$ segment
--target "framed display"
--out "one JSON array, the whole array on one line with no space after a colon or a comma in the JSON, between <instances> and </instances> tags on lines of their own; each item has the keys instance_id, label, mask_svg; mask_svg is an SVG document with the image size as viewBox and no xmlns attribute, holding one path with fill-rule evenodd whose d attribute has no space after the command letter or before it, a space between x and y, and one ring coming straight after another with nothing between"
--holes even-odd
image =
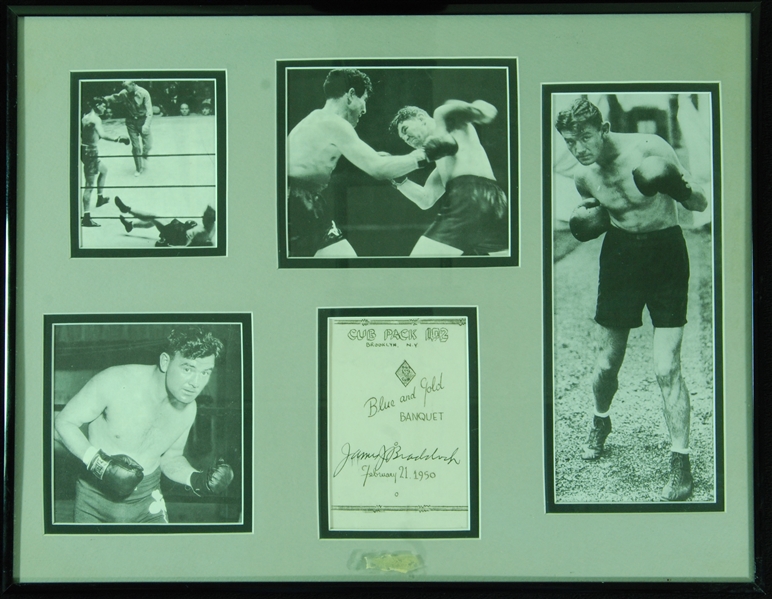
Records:
<instances>
[{"instance_id":1,"label":"framed display","mask_svg":"<svg viewBox=\"0 0 772 599\"><path fill-rule=\"evenodd\" d=\"M476 309L470 308L319 309L319 433L320 537L479 537L477 321Z\"/></svg>"},{"instance_id":2,"label":"framed display","mask_svg":"<svg viewBox=\"0 0 772 599\"><path fill-rule=\"evenodd\" d=\"M71 249L73 257L116 256L226 255L226 218L227 112L225 71L192 71L137 71L71 72Z\"/></svg>"},{"instance_id":3,"label":"framed display","mask_svg":"<svg viewBox=\"0 0 772 599\"><path fill-rule=\"evenodd\" d=\"M441 7L439 14L332 15L311 7L10 7L7 12L8 70L6 349L3 591L163 593L293 590L360 593L375 589L464 591L748 593L766 591L768 555L759 539L770 521L759 450L768 418L755 386L768 369L754 355L754 293L764 296L757 244L765 239L766 115L761 73L768 65L760 4L663 5ZM179 337L206 339L207 350L190 352Z\"/></svg>"}]
</instances>

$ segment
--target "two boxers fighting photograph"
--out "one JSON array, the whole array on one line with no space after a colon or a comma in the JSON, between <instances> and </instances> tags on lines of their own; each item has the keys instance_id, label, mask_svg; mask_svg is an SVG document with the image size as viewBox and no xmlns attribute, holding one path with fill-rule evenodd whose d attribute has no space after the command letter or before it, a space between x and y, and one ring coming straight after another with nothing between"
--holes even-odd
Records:
<instances>
[{"instance_id":1,"label":"two boxers fighting photograph","mask_svg":"<svg viewBox=\"0 0 772 599\"><path fill-rule=\"evenodd\" d=\"M427 266L436 265L493 266L518 265L518 192L517 127L517 63L515 59L404 60L316 61L279 61L278 115L279 197L279 255L281 267L331 267L343 261L350 266Z\"/></svg>"},{"instance_id":2,"label":"two boxers fighting photograph","mask_svg":"<svg viewBox=\"0 0 772 599\"><path fill-rule=\"evenodd\" d=\"M250 529L251 466L250 440L251 414L251 384L246 375L250 353L250 315L231 314L198 322L190 316L129 317L118 315L47 316L46 413L47 448L46 453L46 529L50 532L71 533L152 531L242 531Z\"/></svg>"},{"instance_id":3,"label":"two boxers fighting photograph","mask_svg":"<svg viewBox=\"0 0 772 599\"><path fill-rule=\"evenodd\" d=\"M718 95L716 86L600 86L590 90L567 86L544 86L545 162L552 165L545 186L545 203L551 213L545 219L548 255L545 260L546 344L547 439L548 505L552 509L605 509L625 503L630 510L721 509L723 502L721 444L720 336L721 325L715 303L721 296L717 260L720 237L715 221L721 205L718 182Z\"/></svg>"}]
</instances>

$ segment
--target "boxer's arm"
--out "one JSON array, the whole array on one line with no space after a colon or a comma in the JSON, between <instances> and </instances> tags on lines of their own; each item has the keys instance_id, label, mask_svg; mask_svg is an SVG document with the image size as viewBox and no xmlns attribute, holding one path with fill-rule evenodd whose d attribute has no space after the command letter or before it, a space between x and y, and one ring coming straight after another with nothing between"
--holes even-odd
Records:
<instances>
[{"instance_id":1,"label":"boxer's arm","mask_svg":"<svg viewBox=\"0 0 772 599\"><path fill-rule=\"evenodd\" d=\"M104 96L105 102L111 103L126 98L127 94L126 90L122 90L112 95Z\"/></svg>"},{"instance_id":2,"label":"boxer's arm","mask_svg":"<svg viewBox=\"0 0 772 599\"><path fill-rule=\"evenodd\" d=\"M100 118L100 120L95 120L94 125L95 130L99 138L105 139L109 141L113 141L107 137L105 131Z\"/></svg>"},{"instance_id":3,"label":"boxer's arm","mask_svg":"<svg viewBox=\"0 0 772 599\"><path fill-rule=\"evenodd\" d=\"M341 122L330 126L333 137L333 142L336 146L347 159L360 169L376 179L383 180L401 177L419 168L419 162L427 159L424 150L415 150L409 154L398 156L382 156L371 147L359 138L352 126L341 119Z\"/></svg>"},{"instance_id":4,"label":"boxer's arm","mask_svg":"<svg viewBox=\"0 0 772 599\"><path fill-rule=\"evenodd\" d=\"M575 185L581 199L578 206L589 208L601 205L600 204L599 200L593 196L589 187L581 175L576 175L574 179Z\"/></svg>"},{"instance_id":5,"label":"boxer's arm","mask_svg":"<svg viewBox=\"0 0 772 599\"><path fill-rule=\"evenodd\" d=\"M402 181L392 181L392 185L406 197L423 210L426 210L433 206L442 195L445 190L438 170L436 168L427 179L423 187L407 178Z\"/></svg>"},{"instance_id":6,"label":"boxer's arm","mask_svg":"<svg viewBox=\"0 0 772 599\"><path fill-rule=\"evenodd\" d=\"M55 417L54 428L60 439L71 453L88 465L95 453L93 446L80 429L83 425L91 422L100 416L107 406L105 390L105 385L109 383L109 375L104 371L91 379L65 406Z\"/></svg>"},{"instance_id":7,"label":"boxer's arm","mask_svg":"<svg viewBox=\"0 0 772 599\"><path fill-rule=\"evenodd\" d=\"M574 237L582 243L597 238L609 229L611 225L610 213L601 204L597 198L593 197L587 184L581 176L577 175L575 179L575 184L581 198L580 202L571 213L569 220L569 228Z\"/></svg>"},{"instance_id":8,"label":"boxer's arm","mask_svg":"<svg viewBox=\"0 0 772 599\"><path fill-rule=\"evenodd\" d=\"M191 475L195 470L184 456L183 453L189 434L190 426L184 432L161 457L160 464L162 473L170 479L183 485L190 485L190 479ZM195 404L191 404L194 412L193 419L195 418Z\"/></svg>"},{"instance_id":9,"label":"boxer's arm","mask_svg":"<svg viewBox=\"0 0 772 599\"><path fill-rule=\"evenodd\" d=\"M125 141L129 139L123 136L111 137L106 134L103 126L101 120L97 120L99 121L95 121L95 130L99 137L108 141L115 142L122 142L125 138ZM125 142L128 143L128 141Z\"/></svg>"},{"instance_id":10,"label":"boxer's arm","mask_svg":"<svg viewBox=\"0 0 772 599\"><path fill-rule=\"evenodd\" d=\"M436 109L434 113L434 118L442 123L448 131L455 129L466 123L488 124L494 120L497 115L497 109L489 103L482 100L477 100L471 103L458 100L449 100Z\"/></svg>"},{"instance_id":11,"label":"boxer's arm","mask_svg":"<svg viewBox=\"0 0 772 599\"><path fill-rule=\"evenodd\" d=\"M702 187L681 164L675 151L670 144L659 136L652 135L644 142L643 149L643 157L656 156L664 159L675 164L684 183L689 186L691 193L687 199L679 202L686 208L691 211L703 212L707 207L708 203L706 193Z\"/></svg>"}]
</instances>

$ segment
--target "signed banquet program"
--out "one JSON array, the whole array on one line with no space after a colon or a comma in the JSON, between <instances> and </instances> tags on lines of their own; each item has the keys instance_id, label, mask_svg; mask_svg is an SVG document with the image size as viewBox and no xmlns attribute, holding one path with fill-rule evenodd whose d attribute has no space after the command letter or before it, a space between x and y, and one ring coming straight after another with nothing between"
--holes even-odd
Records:
<instances>
[{"instance_id":1,"label":"signed banquet program","mask_svg":"<svg viewBox=\"0 0 772 599\"><path fill-rule=\"evenodd\" d=\"M320 439L327 439L320 448L322 536L360 536L391 536L389 532L405 536L477 536L477 441L476 310L467 308L320 310L320 356L327 366L320 369Z\"/></svg>"}]
</instances>

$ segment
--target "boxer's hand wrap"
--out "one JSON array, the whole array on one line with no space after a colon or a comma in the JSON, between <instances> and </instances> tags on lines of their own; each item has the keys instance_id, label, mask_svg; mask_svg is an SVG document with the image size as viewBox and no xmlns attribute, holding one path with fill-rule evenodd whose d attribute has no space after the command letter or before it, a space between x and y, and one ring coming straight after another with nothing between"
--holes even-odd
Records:
<instances>
[{"instance_id":1,"label":"boxer's hand wrap","mask_svg":"<svg viewBox=\"0 0 772 599\"><path fill-rule=\"evenodd\" d=\"M440 137L430 137L425 143L423 148L428 160L432 162L444 157L453 155L458 152L458 144L454 138L450 135L444 135Z\"/></svg>"},{"instance_id":2,"label":"boxer's hand wrap","mask_svg":"<svg viewBox=\"0 0 772 599\"><path fill-rule=\"evenodd\" d=\"M407 181L408 178L406 174L405 176L395 178L390 180L391 185L395 188L398 188Z\"/></svg>"},{"instance_id":3,"label":"boxer's hand wrap","mask_svg":"<svg viewBox=\"0 0 772 599\"><path fill-rule=\"evenodd\" d=\"M213 467L209 468L206 472L195 471L191 474L190 481L190 486L195 494L199 496L222 494L235 477L232 469L221 457Z\"/></svg>"},{"instance_id":4,"label":"boxer's hand wrap","mask_svg":"<svg viewBox=\"0 0 772 599\"><path fill-rule=\"evenodd\" d=\"M122 454L113 456L108 455L99 449L88 465L88 470L114 495L120 498L125 498L131 494L144 477L142 466L130 457Z\"/></svg>"},{"instance_id":5,"label":"boxer's hand wrap","mask_svg":"<svg viewBox=\"0 0 772 599\"><path fill-rule=\"evenodd\" d=\"M667 160L657 156L651 156L643 159L639 167L632 171L633 178L637 188L645 196L653 196L659 193L663 193L682 203L688 201L692 192L691 186L685 181L677 165Z\"/></svg>"},{"instance_id":6,"label":"boxer's hand wrap","mask_svg":"<svg viewBox=\"0 0 772 599\"><path fill-rule=\"evenodd\" d=\"M418 169L423 168L432 163L427 159L425 151L422 149L417 149L410 153L414 158L416 162L416 168Z\"/></svg>"}]
</instances>

